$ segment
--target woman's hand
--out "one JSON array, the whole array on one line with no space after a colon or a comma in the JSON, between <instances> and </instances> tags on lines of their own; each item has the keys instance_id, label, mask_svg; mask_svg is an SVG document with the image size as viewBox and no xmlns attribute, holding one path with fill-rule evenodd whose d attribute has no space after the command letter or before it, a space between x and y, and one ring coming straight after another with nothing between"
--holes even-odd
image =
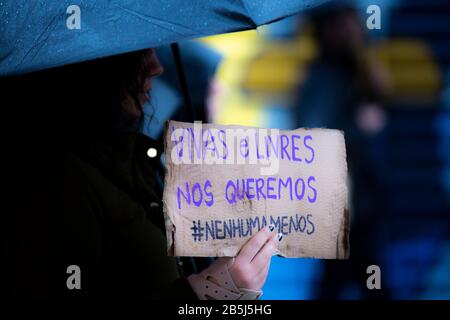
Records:
<instances>
[{"instance_id":1,"label":"woman's hand","mask_svg":"<svg viewBox=\"0 0 450 320\"><path fill-rule=\"evenodd\" d=\"M254 290L260 290L264 284L268 275L271 258L274 253L278 243L282 238L282 234L274 233L274 225L269 225L258 232L244 245L229 269L229 272L234 282L238 288L244 288Z\"/></svg>"},{"instance_id":2,"label":"woman's hand","mask_svg":"<svg viewBox=\"0 0 450 320\"><path fill-rule=\"evenodd\" d=\"M265 227L253 236L241 249L236 258L223 257L216 260L207 268L199 274L192 274L187 279L194 291L200 299L238 299L251 300L258 299L262 293L261 289L265 282L269 271L271 257L275 252L276 247L278 243L282 238L282 234L278 234L274 232L275 227L272 225Z\"/></svg>"}]
</instances>

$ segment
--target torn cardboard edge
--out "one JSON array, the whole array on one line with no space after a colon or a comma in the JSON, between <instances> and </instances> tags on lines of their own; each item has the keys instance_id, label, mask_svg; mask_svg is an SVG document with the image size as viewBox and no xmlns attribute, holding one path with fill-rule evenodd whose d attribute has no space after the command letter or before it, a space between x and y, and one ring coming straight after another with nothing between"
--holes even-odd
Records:
<instances>
[{"instance_id":1,"label":"torn cardboard edge","mask_svg":"<svg viewBox=\"0 0 450 320\"><path fill-rule=\"evenodd\" d=\"M193 126L193 123L187 123L171 121L165 122L164 139L164 146L166 158L165 166L166 170L164 181L163 211L164 211L167 242L167 251L169 256L235 256L243 245L249 238L245 239L241 239L240 246L230 245L229 246L213 252L209 251L204 253L200 250L195 248L186 250L186 246L182 245L183 249L177 250L176 238L177 232L182 232L177 229L177 223L172 219L169 207L173 200L169 200L169 196L173 196L173 191L166 188L170 182L168 180L172 175L175 167L170 168L170 162L167 157L169 157L173 147L173 143L170 139L170 127L175 126L188 127ZM334 215L343 217L339 221L339 226L336 231L335 240L335 253L317 254L304 253L300 250L295 251L291 254L284 252L279 252L280 255L287 257L304 257L324 259L349 259L349 251L350 215L348 205L348 201L346 181L341 181L342 185L340 185L342 195L345 199L343 207L340 214L336 213ZM340 134L343 140L339 140L341 151L343 170L345 170L343 179L346 180L347 174L347 168L344 135L340 130ZM202 124L207 128L211 127L226 128L252 128L254 127L234 126L224 126L220 125ZM285 131L279 131L285 134L292 134L301 130L325 130L328 132L333 131L337 132L337 130L323 129L300 129ZM178 171L184 166L185 171L187 165L179 165Z\"/></svg>"}]
</instances>

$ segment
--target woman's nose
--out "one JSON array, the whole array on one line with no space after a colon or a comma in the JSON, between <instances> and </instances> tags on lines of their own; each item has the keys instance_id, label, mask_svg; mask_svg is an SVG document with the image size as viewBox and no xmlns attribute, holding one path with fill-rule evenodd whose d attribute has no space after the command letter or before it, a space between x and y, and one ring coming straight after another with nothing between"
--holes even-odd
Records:
<instances>
[{"instance_id":1,"label":"woman's nose","mask_svg":"<svg viewBox=\"0 0 450 320\"><path fill-rule=\"evenodd\" d=\"M156 53L153 49L150 58L150 63L151 77L153 77L160 76L164 71L163 67L160 62Z\"/></svg>"}]
</instances>

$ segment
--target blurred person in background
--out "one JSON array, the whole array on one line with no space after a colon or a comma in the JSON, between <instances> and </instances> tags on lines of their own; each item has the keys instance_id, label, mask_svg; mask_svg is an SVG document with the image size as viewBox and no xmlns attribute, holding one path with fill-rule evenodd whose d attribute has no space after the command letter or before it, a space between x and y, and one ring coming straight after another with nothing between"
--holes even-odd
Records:
<instances>
[{"instance_id":1,"label":"blurred person in background","mask_svg":"<svg viewBox=\"0 0 450 320\"><path fill-rule=\"evenodd\" d=\"M346 2L339 4L334 3L313 12L310 17L313 35L318 50L317 56L308 69L306 77L298 92L297 104L294 110L297 127L322 127L343 130L345 134L352 196L352 219L351 252L349 261L326 261L322 283L317 292L319 298L331 299L340 298L351 298L345 291L346 287L363 286L366 292L367 265L377 264L373 252L374 241L370 232L377 221L377 212L382 211L383 196L373 172L368 147L369 138L383 129L386 120L382 105L389 92L389 81L380 65L370 60L367 51L363 24L356 9Z\"/></svg>"}]
</instances>

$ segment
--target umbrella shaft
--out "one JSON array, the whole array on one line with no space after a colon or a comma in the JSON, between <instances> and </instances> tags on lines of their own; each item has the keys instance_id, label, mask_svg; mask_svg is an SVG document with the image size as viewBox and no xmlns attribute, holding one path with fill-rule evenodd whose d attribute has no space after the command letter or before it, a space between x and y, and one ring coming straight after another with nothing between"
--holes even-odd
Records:
<instances>
[{"instance_id":1,"label":"umbrella shaft","mask_svg":"<svg viewBox=\"0 0 450 320\"><path fill-rule=\"evenodd\" d=\"M195 110L193 105L192 104L189 92L189 90L184 70L181 58L180 49L178 43L172 43L171 46L172 53L174 58L178 74L179 81L183 96L184 101L186 106L190 111L192 119L190 120L194 121L197 119Z\"/></svg>"}]
</instances>

